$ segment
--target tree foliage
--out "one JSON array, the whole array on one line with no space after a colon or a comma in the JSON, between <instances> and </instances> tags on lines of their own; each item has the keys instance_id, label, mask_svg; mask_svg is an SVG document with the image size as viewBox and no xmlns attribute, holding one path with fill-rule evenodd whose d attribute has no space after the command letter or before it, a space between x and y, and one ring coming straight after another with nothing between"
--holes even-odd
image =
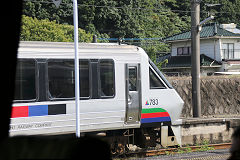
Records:
<instances>
[{"instance_id":1,"label":"tree foliage","mask_svg":"<svg viewBox=\"0 0 240 160\"><path fill-rule=\"evenodd\" d=\"M148 36L152 37L155 36L162 37L171 36L171 35L190 28L190 0L113 0L78 0L79 8L79 27L94 34L97 33L105 33L112 37L141 37ZM62 0L62 4L58 8L48 0L48 4L45 0L35 0L33 1L25 1L24 4L23 14L30 17L34 17L38 19L47 19L51 21L56 21L56 23L73 25L73 15L72 0ZM201 0L201 18L205 20L209 13L215 14L216 18L215 21L222 23L239 23L240 15L240 0ZM205 4L219 4L221 6L209 7Z\"/></svg>"},{"instance_id":2,"label":"tree foliage","mask_svg":"<svg viewBox=\"0 0 240 160\"><path fill-rule=\"evenodd\" d=\"M21 31L20 40L25 41L44 41L69 42L73 42L74 40L73 36L74 34L74 27L71 25L61 24L57 24L56 21L50 21L46 19L44 20L38 20L37 18L33 18L25 16L23 16L22 19L22 26ZM87 33L83 30L79 28L79 42L91 42L92 40L92 34Z\"/></svg>"},{"instance_id":3,"label":"tree foliage","mask_svg":"<svg viewBox=\"0 0 240 160\"><path fill-rule=\"evenodd\" d=\"M176 13L172 12L170 7L166 6L169 3L175 3L176 0L166 0L167 2L162 1L158 0L116 0L82 0L78 1L79 5L79 27L91 33L95 34L95 32L104 33L108 34L111 37L136 37L153 36L158 37L169 36L180 31L189 27L189 25ZM39 19L48 19L51 21L55 20L56 23L73 25L72 17L73 15L72 8L72 0L63 0L59 8L57 8L51 3L44 3L44 0L37 0L35 1L26 1L24 4L23 14L32 17Z\"/></svg>"},{"instance_id":4,"label":"tree foliage","mask_svg":"<svg viewBox=\"0 0 240 160\"><path fill-rule=\"evenodd\" d=\"M189 0L110 0L78 0L79 24L79 28L81 28L82 35L86 35L85 40L82 36L82 41L90 41L90 35L95 34L99 37L124 38L164 38L190 29L191 1ZM62 3L58 9L51 1L40 0L28 1L24 1L23 14L33 18L31 19L26 19L26 25L21 38L35 40L39 39L59 41L72 41L73 33L72 24L73 26L73 11L72 0L62 0ZM215 15L214 21L220 23L235 23L240 25L240 0L201 0L201 19L203 20L211 14ZM147 51L149 55L153 54L154 55L159 52L169 52L169 47L167 44L149 41L148 42L142 41L138 43ZM209 7L205 4L222 4L219 6ZM43 26L48 23L52 25ZM34 32L36 35L32 35Z\"/></svg>"}]
</instances>

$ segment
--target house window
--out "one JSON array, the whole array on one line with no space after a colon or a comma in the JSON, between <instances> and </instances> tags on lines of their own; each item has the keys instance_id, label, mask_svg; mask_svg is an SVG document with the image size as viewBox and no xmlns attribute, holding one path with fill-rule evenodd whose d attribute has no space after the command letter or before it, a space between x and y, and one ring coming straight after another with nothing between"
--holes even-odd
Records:
<instances>
[{"instance_id":1,"label":"house window","mask_svg":"<svg viewBox=\"0 0 240 160\"><path fill-rule=\"evenodd\" d=\"M182 55L183 53L183 47L178 47L177 50L177 55Z\"/></svg>"},{"instance_id":2,"label":"house window","mask_svg":"<svg viewBox=\"0 0 240 160\"><path fill-rule=\"evenodd\" d=\"M191 53L191 47L178 47L177 50L177 55L190 55Z\"/></svg>"},{"instance_id":3,"label":"house window","mask_svg":"<svg viewBox=\"0 0 240 160\"><path fill-rule=\"evenodd\" d=\"M234 59L235 58L234 55L234 43L223 43L222 47L223 59Z\"/></svg>"}]
</instances>

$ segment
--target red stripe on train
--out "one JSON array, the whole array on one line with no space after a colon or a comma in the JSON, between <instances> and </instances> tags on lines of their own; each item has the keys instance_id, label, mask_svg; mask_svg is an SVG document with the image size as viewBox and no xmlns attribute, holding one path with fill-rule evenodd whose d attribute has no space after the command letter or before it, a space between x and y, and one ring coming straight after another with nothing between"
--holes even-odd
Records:
<instances>
[{"instance_id":1,"label":"red stripe on train","mask_svg":"<svg viewBox=\"0 0 240 160\"><path fill-rule=\"evenodd\" d=\"M12 107L12 111L11 118L26 117L28 117L28 112L29 114L28 110L28 106L20 106L16 107Z\"/></svg>"},{"instance_id":2,"label":"red stripe on train","mask_svg":"<svg viewBox=\"0 0 240 160\"><path fill-rule=\"evenodd\" d=\"M142 120L144 118L150 118L163 117L169 117L169 116L168 112L158 112L156 113L145 113L141 115Z\"/></svg>"}]
</instances>

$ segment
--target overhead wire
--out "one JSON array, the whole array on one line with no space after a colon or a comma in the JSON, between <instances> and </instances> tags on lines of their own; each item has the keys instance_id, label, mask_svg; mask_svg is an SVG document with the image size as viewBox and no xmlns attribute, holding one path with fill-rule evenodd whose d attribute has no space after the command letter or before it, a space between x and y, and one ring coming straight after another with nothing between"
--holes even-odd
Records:
<instances>
[{"instance_id":1,"label":"overhead wire","mask_svg":"<svg viewBox=\"0 0 240 160\"><path fill-rule=\"evenodd\" d=\"M191 13L192 11L188 10L190 11L184 10L175 10L167 9L165 10L161 8L147 9L148 8L135 7L119 6L102 5L86 4L79 4L77 5L83 7L87 7L104 8L109 8L124 9L137 10L152 11L156 11L164 13L170 12L179 13ZM50 4L55 4L51 1L45 1L29 0L22 0L25 2L41 3ZM223 14L230 13L232 12L214 12L217 14ZM62 2L61 5L71 5L71 3ZM201 13L205 13L206 14L210 12L206 11L200 11ZM236 14L240 14L240 13L234 13Z\"/></svg>"},{"instance_id":2,"label":"overhead wire","mask_svg":"<svg viewBox=\"0 0 240 160\"><path fill-rule=\"evenodd\" d=\"M146 9L148 8L135 7L119 6L100 5L88 4L79 4L77 5L83 7L87 7L104 8L110 8L123 9L127 9L125 8L132 10L138 10L153 11L153 10L158 11L164 13L170 12L179 13L191 13L192 11L188 10L190 11L184 10L172 10L168 9L164 10L162 8ZM41 3L50 4L55 4L51 1L46 1L30 0L22 0L25 2ZM213 12L216 14L230 14L233 12ZM70 3L62 2L61 5L70 5L73 3ZM206 11L199 11L202 13L207 14L210 12ZM234 13L236 14L240 14L240 13Z\"/></svg>"},{"instance_id":3,"label":"overhead wire","mask_svg":"<svg viewBox=\"0 0 240 160\"><path fill-rule=\"evenodd\" d=\"M192 12L193 11L181 10L175 10L159 8L150 9L146 8L137 7L121 6L102 5L88 4L78 4L79 7L87 7L104 8L109 8L122 9L137 10L148 11L152 11L156 14L167 13L186 13L188 14ZM22 0L25 2L41 3L46 4L55 4L51 1L47 1L29 0ZM216 14L231 14L231 12L213 12ZM72 3L62 2L61 5L72 5ZM210 12L206 11L199 11L202 13L207 14ZM144 40L144 38L140 39L142 40L138 39L139 41ZM134 40L132 39L125 39L126 41L129 40ZM149 38L145 38L146 41ZM240 14L240 13L234 13L236 14Z\"/></svg>"}]
</instances>

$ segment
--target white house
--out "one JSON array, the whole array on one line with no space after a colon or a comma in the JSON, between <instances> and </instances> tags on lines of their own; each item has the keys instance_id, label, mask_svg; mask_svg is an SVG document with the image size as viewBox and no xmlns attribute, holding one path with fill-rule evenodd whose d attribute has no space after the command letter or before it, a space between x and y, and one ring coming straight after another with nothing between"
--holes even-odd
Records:
<instances>
[{"instance_id":1,"label":"white house","mask_svg":"<svg viewBox=\"0 0 240 160\"><path fill-rule=\"evenodd\" d=\"M200 43L201 65L201 74L211 74L215 72L240 72L240 29L238 29L236 24L230 23L232 24L221 24L211 23L204 26L203 27L200 33ZM189 32L185 32L163 39L171 45L171 52L169 55L159 58L159 62L167 58L169 63L162 67L164 72L180 72L191 73L191 31L187 31Z\"/></svg>"}]
</instances>

